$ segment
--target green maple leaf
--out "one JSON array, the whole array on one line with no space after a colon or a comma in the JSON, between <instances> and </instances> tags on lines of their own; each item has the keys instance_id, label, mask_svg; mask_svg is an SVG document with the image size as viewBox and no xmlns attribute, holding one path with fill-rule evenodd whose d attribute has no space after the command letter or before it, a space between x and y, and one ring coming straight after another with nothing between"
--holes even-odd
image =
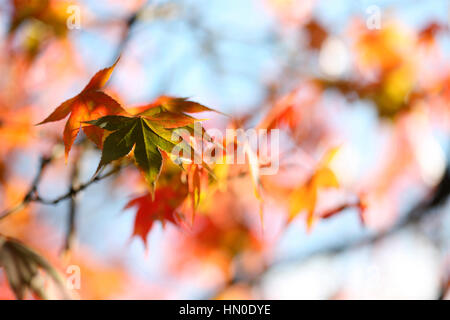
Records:
<instances>
[{"instance_id":1,"label":"green maple leaf","mask_svg":"<svg viewBox=\"0 0 450 320\"><path fill-rule=\"evenodd\" d=\"M99 119L86 122L112 132L105 138L101 159L97 171L111 162L119 159L129 154L134 146L134 155L137 165L142 171L153 192L162 167L162 157L160 150L164 151L170 155L176 147L184 153L190 155L192 160L196 154L194 148L179 136L177 141L173 141L173 132L177 126L174 122L175 120L169 122L169 128L164 125L171 114L157 116L153 117L140 115L135 117L117 116L106 116ZM178 126L180 128L186 128L198 119L183 117ZM210 170L203 161L202 165Z\"/></svg>"}]
</instances>

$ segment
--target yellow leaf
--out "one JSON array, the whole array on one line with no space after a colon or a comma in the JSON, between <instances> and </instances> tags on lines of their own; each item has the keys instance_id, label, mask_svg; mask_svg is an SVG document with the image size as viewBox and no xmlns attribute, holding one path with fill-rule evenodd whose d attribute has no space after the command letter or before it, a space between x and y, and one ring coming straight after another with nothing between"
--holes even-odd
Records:
<instances>
[{"instance_id":1,"label":"yellow leaf","mask_svg":"<svg viewBox=\"0 0 450 320\"><path fill-rule=\"evenodd\" d=\"M291 194L290 200L289 217L289 221L296 217L301 211L306 210L310 214L314 212L316 203L316 192L315 188L309 185L300 187Z\"/></svg>"},{"instance_id":2,"label":"yellow leaf","mask_svg":"<svg viewBox=\"0 0 450 320\"><path fill-rule=\"evenodd\" d=\"M316 171L316 172L313 177L313 184L315 188L338 188L339 184L337 179L334 173L331 169L327 168L321 168Z\"/></svg>"}]
</instances>

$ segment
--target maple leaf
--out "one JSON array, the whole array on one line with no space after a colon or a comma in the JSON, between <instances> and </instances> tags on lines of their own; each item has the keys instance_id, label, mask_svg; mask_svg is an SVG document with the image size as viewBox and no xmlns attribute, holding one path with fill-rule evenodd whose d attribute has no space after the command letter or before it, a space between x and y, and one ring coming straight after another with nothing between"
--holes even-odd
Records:
<instances>
[{"instance_id":1,"label":"maple leaf","mask_svg":"<svg viewBox=\"0 0 450 320\"><path fill-rule=\"evenodd\" d=\"M148 115L152 113L157 113L161 112L161 110L179 114L191 113L208 112L215 112L224 115L226 115L215 110L205 106L199 103L188 100L188 98L184 98L168 96L162 96L159 97L149 104L135 108L136 111L141 114L146 112Z\"/></svg>"},{"instance_id":2,"label":"maple leaf","mask_svg":"<svg viewBox=\"0 0 450 320\"><path fill-rule=\"evenodd\" d=\"M195 102L188 100L188 98L183 98L167 96L160 96L149 104L141 106L135 107L129 110L130 113L136 115L145 116L149 119L157 121L163 122L165 128L181 128L188 130L194 136L194 123L206 120L204 119L197 119L190 116L186 113L214 112L228 117L228 115ZM212 138L209 136L204 128L200 126L202 133L202 138L207 141L211 142Z\"/></svg>"},{"instance_id":3,"label":"maple leaf","mask_svg":"<svg viewBox=\"0 0 450 320\"><path fill-rule=\"evenodd\" d=\"M204 119L197 119L190 116L186 113L214 112L226 116L226 114L210 108L196 102L191 101L186 98L180 98L168 96L161 96L149 104L132 108L129 112L136 115L145 116L149 119L163 123L165 128L183 128L189 131L194 136L194 123L206 120ZM200 125L203 139L211 142L212 140L204 128Z\"/></svg>"},{"instance_id":4,"label":"maple leaf","mask_svg":"<svg viewBox=\"0 0 450 320\"><path fill-rule=\"evenodd\" d=\"M65 152L66 162L71 148L78 134L83 122L99 118L106 115L127 114L117 101L105 93L99 90L103 88L109 79L119 59L111 67L103 69L96 73L84 89L76 96L64 102L59 106L44 120L37 125L39 125L64 119L70 114L70 116L66 124L63 137L65 148ZM103 137L103 130L92 126L83 126L83 130L87 137L95 143L101 148Z\"/></svg>"},{"instance_id":5,"label":"maple leaf","mask_svg":"<svg viewBox=\"0 0 450 320\"><path fill-rule=\"evenodd\" d=\"M89 124L112 132L104 141L102 156L97 171L104 166L129 154L134 146L134 157L138 166L143 172L145 177L151 188L153 195L162 165L162 158L160 150L165 152L178 164L182 164L178 161L187 158L191 161L200 159L201 165L213 176L213 172L195 151L193 147L174 131L177 129L185 129L189 134L194 135L194 123L202 120L186 115L185 111L192 113L214 110L195 102L190 101L185 98L178 98L163 96L146 106L135 108L135 116L109 115L96 120L85 121ZM201 126L204 139L209 139ZM182 152L181 157L175 152Z\"/></svg>"},{"instance_id":6,"label":"maple leaf","mask_svg":"<svg viewBox=\"0 0 450 320\"><path fill-rule=\"evenodd\" d=\"M305 210L307 213L307 226L308 230L311 228L314 221L314 212L316 207L318 192L319 189L324 188L339 188L339 183L333 171L328 166L331 161L339 149L337 148L332 148L324 157L315 171L309 178L307 182L292 192L290 198L289 221L292 221L301 211Z\"/></svg>"},{"instance_id":7,"label":"maple leaf","mask_svg":"<svg viewBox=\"0 0 450 320\"><path fill-rule=\"evenodd\" d=\"M177 191L168 186L158 189L155 193L154 200L151 194L147 194L133 199L126 205L125 209L137 207L137 211L134 225L133 236L137 236L141 238L146 245L146 238L153 226L155 221L160 221L164 227L167 222L171 223L176 225L178 220L176 213L177 209L185 199L186 195L182 190Z\"/></svg>"},{"instance_id":8,"label":"maple leaf","mask_svg":"<svg viewBox=\"0 0 450 320\"><path fill-rule=\"evenodd\" d=\"M129 117L123 116L106 116L96 120L88 121L88 123L112 132L105 139L101 158L97 172L104 166L129 154L134 146L134 156L137 165L142 171L153 192L162 166L162 159L161 150L172 156L175 148L187 155L192 159L197 156L194 149L184 140L178 136L176 141L172 140L174 138L173 131L164 127L165 120L142 116ZM202 166L206 168L210 171L206 163L202 162ZM168 127L171 128L173 124L171 122Z\"/></svg>"}]
</instances>

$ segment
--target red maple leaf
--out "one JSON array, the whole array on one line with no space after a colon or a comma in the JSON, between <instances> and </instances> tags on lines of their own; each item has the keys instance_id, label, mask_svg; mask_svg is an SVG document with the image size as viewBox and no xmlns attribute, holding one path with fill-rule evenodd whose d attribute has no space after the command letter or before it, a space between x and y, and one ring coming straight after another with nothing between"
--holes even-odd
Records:
<instances>
[{"instance_id":1,"label":"red maple leaf","mask_svg":"<svg viewBox=\"0 0 450 320\"><path fill-rule=\"evenodd\" d=\"M144 242L146 245L146 237L151 230L155 221L160 221L165 227L166 221L174 224L178 224L179 219L176 212L177 208L182 204L186 197L186 193L180 191L178 192L171 187L163 187L156 190L155 193L154 200L152 200L152 195L149 193L133 199L126 205L126 209L134 207L137 207L137 211L135 219L133 234L132 236L139 236Z\"/></svg>"}]
</instances>

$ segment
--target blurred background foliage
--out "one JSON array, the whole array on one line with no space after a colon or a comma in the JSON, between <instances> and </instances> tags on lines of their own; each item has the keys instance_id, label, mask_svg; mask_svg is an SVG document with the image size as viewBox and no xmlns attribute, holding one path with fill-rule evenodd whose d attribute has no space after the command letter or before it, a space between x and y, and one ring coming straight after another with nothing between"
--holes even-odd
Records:
<instances>
[{"instance_id":1,"label":"blurred background foliage","mask_svg":"<svg viewBox=\"0 0 450 320\"><path fill-rule=\"evenodd\" d=\"M447 200L450 190L448 162L450 118L450 72L449 3L445 0L426 1L278 0L180 0L176 1L112 0L4 0L0 2L0 170L0 266L0 298L170 299L179 298L275 299L416 298L432 299L448 297L450 270L449 258L450 218ZM205 128L280 129L280 171L273 176L252 177L252 167L218 165L213 168L217 179L213 181L202 171L183 172L165 160L154 202L147 197L145 183L127 158L113 166L110 176L80 188L93 175L101 152L81 135L77 140L68 163L64 163L61 122L43 127L34 126L66 99L78 93L96 71L112 64L120 54L121 58L106 91L129 110L164 95L187 97L232 116L208 115ZM59 289L71 264L80 267L81 289ZM191 224L192 178L200 187L196 217ZM367 25L372 4L380 10L380 29L370 30ZM80 28L67 27L75 9L80 11ZM47 206L42 199L58 199L62 200ZM164 223L156 223L151 215L157 215Z\"/></svg>"}]
</instances>

